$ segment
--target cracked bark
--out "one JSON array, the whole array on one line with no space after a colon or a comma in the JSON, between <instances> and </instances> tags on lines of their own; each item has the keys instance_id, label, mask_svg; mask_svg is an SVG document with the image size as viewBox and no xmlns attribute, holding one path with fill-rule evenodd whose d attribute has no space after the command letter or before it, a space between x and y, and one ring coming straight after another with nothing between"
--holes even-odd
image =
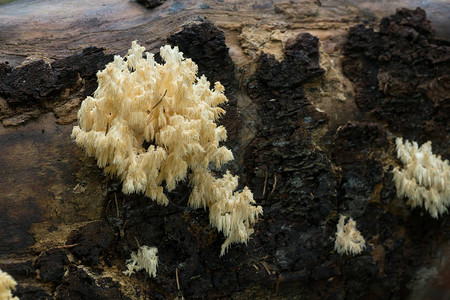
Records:
<instances>
[{"instance_id":1,"label":"cracked bark","mask_svg":"<svg viewBox=\"0 0 450 300\"><path fill-rule=\"evenodd\" d=\"M386 299L428 294L440 287L443 298L448 288L439 284L438 279L449 275L438 268L438 260L447 258L450 233L448 214L436 221L418 208L411 211L395 194L390 168L398 163L393 152L393 137L399 135L422 142L431 138L435 150L448 159L449 112L448 105L449 42L436 36L422 10L402 10L380 21L379 16L389 16L378 6L371 7L373 15L369 17L355 6L326 1L262 2L257 3L204 1L201 5L194 1L166 2L149 10L134 2L112 1L110 6L93 6L79 0L77 7L58 5L45 14L43 9L51 3L44 1L33 5L43 14L32 31L19 15L33 16L33 9L18 2L9 5L2 25L0 52L0 131L2 178L0 182L1 195L0 268L14 276L19 284L16 293L20 298L88 299L93 298L135 299L184 297L189 298L229 298ZM176 46L199 65L199 73L224 84L229 101L222 123L230 133L227 143L237 158L226 167L241 177L241 183L250 187L264 212L248 245L233 245L226 256L218 258L223 236L209 226L207 212L187 208L188 184L182 184L169 194L170 206L160 207L141 195L122 195L120 181L103 177L96 164L69 140L80 102L96 88L95 73L117 54L123 55L135 38L154 53L165 42ZM369 244L360 256L340 256L333 252L335 228L340 214L350 215ZM141 272L129 278L122 274L131 251L137 250L137 242L158 247L160 262L156 278L150 280ZM438 35L446 35L438 26Z\"/></svg>"}]
</instances>

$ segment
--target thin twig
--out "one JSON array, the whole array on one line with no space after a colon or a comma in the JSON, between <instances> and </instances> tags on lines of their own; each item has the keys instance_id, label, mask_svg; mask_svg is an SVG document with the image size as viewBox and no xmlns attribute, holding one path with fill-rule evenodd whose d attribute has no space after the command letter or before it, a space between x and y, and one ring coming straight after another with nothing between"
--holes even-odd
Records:
<instances>
[{"instance_id":1,"label":"thin twig","mask_svg":"<svg viewBox=\"0 0 450 300\"><path fill-rule=\"evenodd\" d=\"M283 276L279 275L278 274L276 282L276 286L275 291L277 295L278 293L279 285L282 278L282 277Z\"/></svg>"},{"instance_id":2,"label":"thin twig","mask_svg":"<svg viewBox=\"0 0 450 300\"><path fill-rule=\"evenodd\" d=\"M119 209L118 205L117 196L115 192L114 194L115 198L116 208L117 217L118 219L120 215L119 214Z\"/></svg>"},{"instance_id":3,"label":"thin twig","mask_svg":"<svg viewBox=\"0 0 450 300\"><path fill-rule=\"evenodd\" d=\"M74 244L66 245L64 245L56 247L56 248L61 249L66 248L70 248L74 247L78 245L78 243Z\"/></svg>"},{"instance_id":4,"label":"thin twig","mask_svg":"<svg viewBox=\"0 0 450 300\"><path fill-rule=\"evenodd\" d=\"M178 273L178 268L176 268L176 280L178 292L180 289L180 287Z\"/></svg>"},{"instance_id":5,"label":"thin twig","mask_svg":"<svg viewBox=\"0 0 450 300\"><path fill-rule=\"evenodd\" d=\"M152 106L152 110L156 108L161 102L165 96L167 92L167 90L165 90L165 92L161 98L156 104L153 108Z\"/></svg>"},{"instance_id":6,"label":"thin twig","mask_svg":"<svg viewBox=\"0 0 450 300\"><path fill-rule=\"evenodd\" d=\"M261 263L267 272L269 276L270 275L271 275L270 271L267 266L266 266L264 262L261 262Z\"/></svg>"},{"instance_id":7,"label":"thin twig","mask_svg":"<svg viewBox=\"0 0 450 300\"><path fill-rule=\"evenodd\" d=\"M120 231L120 235L123 239L124 235L124 230L127 223L128 219L126 220L125 221Z\"/></svg>"},{"instance_id":8,"label":"thin twig","mask_svg":"<svg viewBox=\"0 0 450 300\"><path fill-rule=\"evenodd\" d=\"M138 240L136 236L134 236L135 240L137 244L138 248L140 248L140 245Z\"/></svg>"},{"instance_id":9,"label":"thin twig","mask_svg":"<svg viewBox=\"0 0 450 300\"><path fill-rule=\"evenodd\" d=\"M274 182L273 187L270 193L270 195L271 193L272 195L275 190L277 181L277 177L278 176L274 175Z\"/></svg>"},{"instance_id":10,"label":"thin twig","mask_svg":"<svg viewBox=\"0 0 450 300\"><path fill-rule=\"evenodd\" d=\"M262 196L264 197L266 192L267 183L268 177L268 173L266 169L265 174L265 178L263 190Z\"/></svg>"},{"instance_id":11,"label":"thin twig","mask_svg":"<svg viewBox=\"0 0 450 300\"><path fill-rule=\"evenodd\" d=\"M106 212L108 212L111 202L111 200L109 200L107 205Z\"/></svg>"}]
</instances>

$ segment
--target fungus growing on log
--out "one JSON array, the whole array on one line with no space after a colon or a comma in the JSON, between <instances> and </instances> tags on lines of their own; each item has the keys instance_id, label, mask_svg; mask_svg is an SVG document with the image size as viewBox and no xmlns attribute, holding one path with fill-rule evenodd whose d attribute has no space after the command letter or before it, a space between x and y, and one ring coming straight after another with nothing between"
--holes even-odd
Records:
<instances>
[{"instance_id":1,"label":"fungus growing on log","mask_svg":"<svg viewBox=\"0 0 450 300\"><path fill-rule=\"evenodd\" d=\"M16 281L7 273L0 270L0 299L5 300L19 300L19 298L17 297L13 297L11 291L12 290L14 290L16 285L17 285Z\"/></svg>"},{"instance_id":2,"label":"fungus growing on log","mask_svg":"<svg viewBox=\"0 0 450 300\"><path fill-rule=\"evenodd\" d=\"M158 263L158 258L157 253L158 251L156 247L150 247L145 245L138 248L138 252L132 252L131 257L127 262L127 270L123 272L126 275L131 276L135 271L139 271L143 269L152 277L156 277L156 271Z\"/></svg>"},{"instance_id":3,"label":"fungus growing on log","mask_svg":"<svg viewBox=\"0 0 450 300\"><path fill-rule=\"evenodd\" d=\"M402 138L396 138L397 155L404 165L403 169L397 167L393 170L396 189L398 198L408 197L407 204L413 208L417 206L423 207L429 212L432 217L437 219L439 216L447 212L447 208L450 204L450 166L448 160L444 160L432 153L431 140L419 147L416 141L412 143L406 140L404 143Z\"/></svg>"},{"instance_id":4,"label":"fungus growing on log","mask_svg":"<svg viewBox=\"0 0 450 300\"><path fill-rule=\"evenodd\" d=\"M224 146L219 146L219 142L227 140L227 132L225 128L214 123L226 112L219 106L227 101L223 87L218 81L212 90L205 76L197 78L197 65L190 59L185 59L177 47L172 48L167 45L160 48L160 54L165 63L161 65L154 60L154 55L148 52L143 59L144 48L133 42L132 47L124 58L118 56L101 71L97 72L98 86L93 97L88 97L84 100L78 113L79 125L73 128L72 137L79 146L85 149L87 155L95 157L99 167L103 168L106 174L119 177L123 183L124 194L141 193L163 205L167 205L169 200L164 192L163 182L167 191L173 190L179 181L183 180L189 175L192 190L188 204L193 207L209 208L210 223L225 234L226 239L222 246L221 255L225 253L231 243L246 243L253 232L251 227L262 212L262 208L254 205L253 194L246 186L242 192L234 192L238 185L238 177L227 172L222 178L217 179L210 170L210 165L218 169L225 163L233 159L233 153Z\"/></svg>"},{"instance_id":5,"label":"fungus growing on log","mask_svg":"<svg viewBox=\"0 0 450 300\"><path fill-rule=\"evenodd\" d=\"M346 223L345 221L348 217L341 215L337 227L335 245L335 250L338 254L342 255L347 254L356 255L361 253L365 247L365 239L361 234L356 228L356 223L351 217Z\"/></svg>"}]
</instances>

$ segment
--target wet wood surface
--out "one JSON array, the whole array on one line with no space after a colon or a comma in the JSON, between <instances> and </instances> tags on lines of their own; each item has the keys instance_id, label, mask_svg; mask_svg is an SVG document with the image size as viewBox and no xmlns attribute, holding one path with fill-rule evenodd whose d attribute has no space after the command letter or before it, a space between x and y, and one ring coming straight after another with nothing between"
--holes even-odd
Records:
<instances>
[{"instance_id":1,"label":"wet wood surface","mask_svg":"<svg viewBox=\"0 0 450 300\"><path fill-rule=\"evenodd\" d=\"M341 62L349 28L365 20L367 24L376 26L381 18L394 13L397 6L414 8L424 1L383 1L333 1L329 0L277 1L187 1L168 1L149 10L135 1L110 0L86 1L14 1L0 8L0 64L12 69L40 60L50 63L81 53L86 47L104 48L104 54L125 54L133 40L137 40L151 52L157 52L169 36L180 31L184 25L208 20L224 32L229 52L235 66L238 84L235 95L242 122L234 137L242 147L255 140L255 105L243 89L256 67L256 61L262 52L273 54L276 59L283 59L283 50L289 40L306 31L320 39L320 62L326 72L321 83L305 83L305 93L312 104L329 116L327 130L333 131L358 114L353 98L353 85L342 73ZM93 159L87 157L70 139L72 127L75 123L75 113L88 88L84 86L71 89L64 86L56 98L46 97L43 105L30 104L26 107L17 108L0 95L0 117L3 124L0 129L0 267L13 270L19 261L26 267L47 249L64 246L71 231L93 221L103 219L106 208L116 207L108 196L108 179L104 177ZM436 38L450 40L448 21L450 6L448 1L426 1L425 8L436 32ZM40 285L35 280L23 279L24 285ZM268 182L275 188L276 177L271 177ZM244 163L244 154L237 154L238 161ZM317 139L324 134L318 129ZM268 267L258 264L262 271ZM43 290L52 290L48 285Z\"/></svg>"},{"instance_id":2,"label":"wet wood surface","mask_svg":"<svg viewBox=\"0 0 450 300\"><path fill-rule=\"evenodd\" d=\"M110 53L123 54L132 40L137 40L152 52L160 47L168 36L180 30L182 25L206 17L226 32L228 45L240 48L237 40L232 38L243 28L256 26L267 31L278 30L306 30L316 33L322 32L325 36L337 35L361 18L378 18L392 14L397 7L414 8L418 6L426 9L439 38L449 38L448 19L450 4L446 1L390 1L388 6L386 1L323 1L314 0L292 1L242 1L238 0L228 1L167 1L163 4L152 9L147 9L135 1L103 0L93 2L84 0L72 1L60 1L56 0L36 1L15 1L0 8L0 60L16 64L31 57L52 59L65 57L78 52L89 46L105 47Z\"/></svg>"}]
</instances>

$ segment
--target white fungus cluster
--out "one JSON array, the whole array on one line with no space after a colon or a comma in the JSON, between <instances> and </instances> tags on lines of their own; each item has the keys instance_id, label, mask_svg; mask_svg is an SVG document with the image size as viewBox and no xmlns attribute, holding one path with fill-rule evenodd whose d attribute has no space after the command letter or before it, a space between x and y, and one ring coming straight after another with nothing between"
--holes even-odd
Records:
<instances>
[{"instance_id":1,"label":"white fungus cluster","mask_svg":"<svg viewBox=\"0 0 450 300\"><path fill-rule=\"evenodd\" d=\"M362 252L365 247L365 239L361 234L356 228L356 223L351 217L345 224L346 216L341 215L337 227L335 245L334 249L338 254L342 255L347 254L356 255Z\"/></svg>"},{"instance_id":2,"label":"white fungus cluster","mask_svg":"<svg viewBox=\"0 0 450 300\"><path fill-rule=\"evenodd\" d=\"M122 273L128 276L143 269L152 277L156 277L156 271L158 263L158 258L157 253L158 251L156 247L150 247L145 245L138 248L138 252L131 252L131 259L126 261L127 265L127 270Z\"/></svg>"},{"instance_id":3,"label":"white fungus cluster","mask_svg":"<svg viewBox=\"0 0 450 300\"><path fill-rule=\"evenodd\" d=\"M13 297L11 291L12 290L14 290L16 285L17 285L16 281L7 273L0 270L0 299L3 300L19 300L19 298L17 297Z\"/></svg>"},{"instance_id":4,"label":"white fungus cluster","mask_svg":"<svg viewBox=\"0 0 450 300\"><path fill-rule=\"evenodd\" d=\"M234 192L238 184L238 178L228 173L217 180L211 172L209 166L219 167L234 158L231 151L218 143L227 139L227 132L225 128L214 123L226 112L218 106L227 101L223 86L217 81L212 91L205 76L197 78L197 65L190 59L185 59L177 47L164 46L160 50L160 54L165 63L161 64L155 62L153 54L147 53L143 59L144 48L134 42L125 59L118 56L101 71L97 72L98 86L93 97L88 97L84 100L78 113L79 126L74 127L72 135L78 145L84 148L87 154L96 158L99 167L104 168L105 173L118 177L123 181L123 193L141 192L161 204L168 205L168 199L164 192L163 182L168 192L173 190L178 182L185 179L190 171L190 184L194 188L189 200L189 206L209 208L211 224L224 233L226 240L222 246L221 256L231 243L246 243L253 230L251 226L262 212L261 206L254 206L253 195L247 187L241 192Z\"/></svg>"},{"instance_id":5,"label":"white fungus cluster","mask_svg":"<svg viewBox=\"0 0 450 300\"><path fill-rule=\"evenodd\" d=\"M397 155L403 164L403 169L396 167L393 172L394 178L398 198L407 197L408 199L407 204L413 208L417 206L424 207L430 214L433 218L437 218L441 215L447 212L447 208L450 204L450 166L448 160L443 161L440 157L432 153L431 140L419 147L416 142L405 141L403 144L403 138L397 138L396 143Z\"/></svg>"}]
</instances>

